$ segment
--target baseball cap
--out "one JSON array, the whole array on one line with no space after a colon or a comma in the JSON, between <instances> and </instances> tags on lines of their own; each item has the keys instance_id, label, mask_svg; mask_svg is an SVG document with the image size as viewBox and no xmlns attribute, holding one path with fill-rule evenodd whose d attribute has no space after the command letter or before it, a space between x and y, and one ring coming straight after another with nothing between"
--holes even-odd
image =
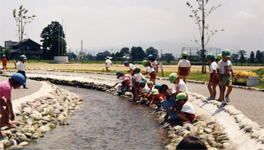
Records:
<instances>
[{"instance_id":1,"label":"baseball cap","mask_svg":"<svg viewBox=\"0 0 264 150\"><path fill-rule=\"evenodd\" d=\"M182 100L187 98L187 95L184 93L179 93L176 97L176 102L178 100Z\"/></svg>"},{"instance_id":2,"label":"baseball cap","mask_svg":"<svg viewBox=\"0 0 264 150\"><path fill-rule=\"evenodd\" d=\"M222 51L222 55L225 57L230 57L231 55L231 53L229 49L225 49Z\"/></svg>"}]
</instances>

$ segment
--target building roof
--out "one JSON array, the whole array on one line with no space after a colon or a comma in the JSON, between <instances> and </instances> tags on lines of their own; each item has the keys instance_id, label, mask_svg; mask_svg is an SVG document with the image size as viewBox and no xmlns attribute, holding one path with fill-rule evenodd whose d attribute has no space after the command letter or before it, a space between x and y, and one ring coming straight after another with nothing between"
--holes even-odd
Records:
<instances>
[{"instance_id":1,"label":"building roof","mask_svg":"<svg viewBox=\"0 0 264 150\"><path fill-rule=\"evenodd\" d=\"M42 46L29 38L28 39L24 39L23 38L22 43L29 41L31 41L35 43L40 46ZM12 45L10 46L18 46L20 42L18 42Z\"/></svg>"}]
</instances>

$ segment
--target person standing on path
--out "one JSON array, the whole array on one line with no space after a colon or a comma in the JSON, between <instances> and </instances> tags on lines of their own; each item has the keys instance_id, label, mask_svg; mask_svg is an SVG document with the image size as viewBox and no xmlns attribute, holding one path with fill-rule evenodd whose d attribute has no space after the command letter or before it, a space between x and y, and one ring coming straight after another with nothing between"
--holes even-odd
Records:
<instances>
[{"instance_id":1,"label":"person standing on path","mask_svg":"<svg viewBox=\"0 0 264 150\"><path fill-rule=\"evenodd\" d=\"M221 86L221 90L220 91L221 95L222 105L226 105L228 101L229 103L230 101L230 100L229 96L232 90L232 76L235 80L235 81L237 80L236 76L234 74L232 69L233 67L231 61L229 59L231 55L231 53L229 49L224 49L222 52L222 59L218 64L217 71L219 78L219 85ZM227 85L228 89L225 95L225 92L225 90ZM224 99L224 94L225 96L225 98Z\"/></svg>"},{"instance_id":2,"label":"person standing on path","mask_svg":"<svg viewBox=\"0 0 264 150\"><path fill-rule=\"evenodd\" d=\"M12 60L14 63L16 69L17 67L18 71L17 73L21 73L24 77L25 79L25 83L26 83L26 79L27 79L26 75L25 70L26 63L25 63L27 59L28 58L24 55L21 55L20 57L20 61L17 63L14 59ZM23 85L24 89L28 89L28 87L26 87L26 85L27 84Z\"/></svg>"},{"instance_id":3,"label":"person standing on path","mask_svg":"<svg viewBox=\"0 0 264 150\"><path fill-rule=\"evenodd\" d=\"M178 74L180 79L184 79L183 80L186 84L186 76L188 76L190 71L191 64L189 60L187 60L188 54L187 52L183 52L182 54L182 58L178 63Z\"/></svg>"},{"instance_id":4,"label":"person standing on path","mask_svg":"<svg viewBox=\"0 0 264 150\"><path fill-rule=\"evenodd\" d=\"M0 82L0 98L1 96L0 103L0 130L2 126L7 126L10 128L15 128L15 125L9 123L9 116L11 121L15 119L15 117L12 106L11 98L11 94L12 88L15 89L19 88L21 85L25 85L25 79L23 75L19 73L14 73L9 80L4 81ZM1 129L0 131L0 138L7 135L1 133ZM5 110L4 108L3 106L5 106Z\"/></svg>"},{"instance_id":5,"label":"person standing on path","mask_svg":"<svg viewBox=\"0 0 264 150\"><path fill-rule=\"evenodd\" d=\"M1 56L4 58L2 58L2 62L3 68L2 68L4 72L5 67L7 72L7 66L6 68L7 60L7 59L5 55Z\"/></svg>"},{"instance_id":6,"label":"person standing on path","mask_svg":"<svg viewBox=\"0 0 264 150\"><path fill-rule=\"evenodd\" d=\"M106 72L110 72L111 71L107 69L110 67L111 64L113 67L112 61L111 61L109 56L107 56L106 59L105 63L106 71Z\"/></svg>"},{"instance_id":7,"label":"person standing on path","mask_svg":"<svg viewBox=\"0 0 264 150\"><path fill-rule=\"evenodd\" d=\"M142 73L144 75L149 74L150 76L150 81L152 81L155 86L156 73L154 69L150 66L150 62L146 61L148 60L143 60L142 65L145 67L147 67L146 72Z\"/></svg>"},{"instance_id":8,"label":"person standing on path","mask_svg":"<svg viewBox=\"0 0 264 150\"><path fill-rule=\"evenodd\" d=\"M216 87L219 82L219 78L217 72L217 63L215 61L215 56L211 53L207 54L206 57L207 61L210 65L209 70L210 74L210 78L208 86L207 85L210 95L207 100L214 100L216 96Z\"/></svg>"},{"instance_id":9,"label":"person standing on path","mask_svg":"<svg viewBox=\"0 0 264 150\"><path fill-rule=\"evenodd\" d=\"M151 53L147 58L150 63L150 66L154 69L157 74L158 72L158 64L156 60L155 60L153 55Z\"/></svg>"},{"instance_id":10,"label":"person standing on path","mask_svg":"<svg viewBox=\"0 0 264 150\"><path fill-rule=\"evenodd\" d=\"M217 66L220 60L222 60L222 55L220 54L217 55L217 57L216 57L216 63L217 63ZM219 92L219 98L216 100L221 101L221 92ZM219 91L221 91L221 86L219 85L219 82L217 84L219 88ZM218 80L219 80L219 76L218 76ZM218 74L217 74L218 75Z\"/></svg>"}]
</instances>

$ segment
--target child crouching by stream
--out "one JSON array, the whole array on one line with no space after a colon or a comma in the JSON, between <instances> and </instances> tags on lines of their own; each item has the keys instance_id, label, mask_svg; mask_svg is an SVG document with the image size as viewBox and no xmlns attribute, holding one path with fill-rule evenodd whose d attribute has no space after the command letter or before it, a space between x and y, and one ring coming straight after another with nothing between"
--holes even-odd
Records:
<instances>
[{"instance_id":1,"label":"child crouching by stream","mask_svg":"<svg viewBox=\"0 0 264 150\"><path fill-rule=\"evenodd\" d=\"M117 70L116 74L118 81L114 84L116 85L111 86L114 88L117 84L121 84L122 85L118 86L118 90L119 94L123 94L124 92L129 90L130 84L131 76L127 74L123 74L122 72L118 71Z\"/></svg>"},{"instance_id":2,"label":"child crouching by stream","mask_svg":"<svg viewBox=\"0 0 264 150\"><path fill-rule=\"evenodd\" d=\"M11 98L11 94L12 88L15 89L19 88L22 85L26 85L25 83L25 79L23 75L19 73L14 73L9 80L4 81L0 82L0 98L1 96L0 103L0 130L2 126L7 126L10 128L16 128L14 124L9 123L9 116L12 121L16 118L15 117L12 106ZM0 131L0 138L7 135L1 133L1 129Z\"/></svg>"}]
</instances>

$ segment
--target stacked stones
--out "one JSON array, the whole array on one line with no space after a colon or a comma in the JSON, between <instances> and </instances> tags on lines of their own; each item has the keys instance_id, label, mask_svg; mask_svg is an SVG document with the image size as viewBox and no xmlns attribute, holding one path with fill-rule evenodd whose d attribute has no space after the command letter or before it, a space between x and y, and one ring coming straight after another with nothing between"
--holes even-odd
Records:
<instances>
[{"instance_id":1,"label":"stacked stones","mask_svg":"<svg viewBox=\"0 0 264 150\"><path fill-rule=\"evenodd\" d=\"M236 121L239 125L240 129L245 131L245 133L249 133L251 138L255 139L262 144L264 144L264 129L259 125L255 122L254 122L245 116L241 111L236 109L234 106L230 105L227 105L224 107L223 108L225 111L226 112L230 114L230 116L233 116ZM218 107L222 107L222 103L218 101L215 100L207 101L207 97L204 96L200 94L194 93L189 93L189 95L191 95L197 98L197 99L201 99L204 102L215 105Z\"/></svg>"},{"instance_id":2,"label":"stacked stones","mask_svg":"<svg viewBox=\"0 0 264 150\"><path fill-rule=\"evenodd\" d=\"M52 85L53 89L50 96L46 96L38 98L32 101L27 101L26 103L22 103L20 109L14 109L14 112L17 118L13 121L10 122L17 126L11 129L7 127L2 128L2 132L9 136L0 142L0 150L8 147L11 149L21 148L23 146L27 145L31 140L35 140L40 137L44 137L44 134L48 131L56 127L56 125L68 125L66 118L74 113L74 111L80 108L79 105L83 103L83 99L74 93L68 91L57 87Z\"/></svg>"}]
</instances>

